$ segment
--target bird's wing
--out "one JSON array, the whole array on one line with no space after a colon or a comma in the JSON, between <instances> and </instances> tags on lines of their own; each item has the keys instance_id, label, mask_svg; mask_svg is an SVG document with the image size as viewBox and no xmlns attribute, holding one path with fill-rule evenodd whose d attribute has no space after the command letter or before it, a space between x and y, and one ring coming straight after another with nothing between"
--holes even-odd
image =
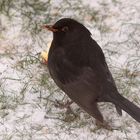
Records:
<instances>
[{"instance_id":1,"label":"bird's wing","mask_svg":"<svg viewBox=\"0 0 140 140\"><path fill-rule=\"evenodd\" d=\"M96 41L93 40L92 44L89 50L89 64L92 69L94 73L96 73L97 76L98 74L98 79L100 79L100 84L102 84L103 88L106 92L109 92L117 90L114 80L110 71L107 65L102 49L100 47L96 42Z\"/></svg>"},{"instance_id":2,"label":"bird's wing","mask_svg":"<svg viewBox=\"0 0 140 140\"><path fill-rule=\"evenodd\" d=\"M51 63L49 64L48 64L50 72L51 75L58 86L62 89L68 94L76 94L78 98L78 95L83 93L83 96L88 95L92 97L92 93L96 93L97 96L99 96L106 90L110 91L111 90L106 88L114 86L115 87L113 79L110 72L109 71L102 51L96 42L93 42L90 47L85 47L85 46L82 48L86 48L85 51L80 52L81 48L77 49L72 49L66 52L65 49L61 48L52 51L50 59L51 59Z\"/></svg>"}]
</instances>

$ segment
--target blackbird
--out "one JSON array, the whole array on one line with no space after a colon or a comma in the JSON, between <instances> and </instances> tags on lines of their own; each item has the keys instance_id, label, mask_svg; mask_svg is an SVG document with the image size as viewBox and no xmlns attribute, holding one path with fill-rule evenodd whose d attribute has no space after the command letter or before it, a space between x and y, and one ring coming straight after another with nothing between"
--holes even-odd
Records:
<instances>
[{"instance_id":1,"label":"blackbird","mask_svg":"<svg viewBox=\"0 0 140 140\"><path fill-rule=\"evenodd\" d=\"M118 91L111 73L108 67L102 50L95 40L92 39L90 31L82 24L73 19L67 18L62 18L53 25L44 25L45 28L53 32L53 39L48 56L48 67L50 74L52 78L59 88L63 90L69 97L89 114L96 119L99 124L108 129L106 122L105 122L101 113L98 108L97 103L100 102L110 102L114 104L119 115L122 115L122 109L126 112L137 121L140 122L140 108L138 107L121 95Z\"/></svg>"}]
</instances>

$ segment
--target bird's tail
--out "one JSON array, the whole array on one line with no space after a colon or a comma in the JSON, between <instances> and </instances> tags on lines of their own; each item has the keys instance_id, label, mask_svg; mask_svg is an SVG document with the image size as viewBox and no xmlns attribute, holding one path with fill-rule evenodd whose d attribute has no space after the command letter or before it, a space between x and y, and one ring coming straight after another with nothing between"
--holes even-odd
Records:
<instances>
[{"instance_id":1,"label":"bird's tail","mask_svg":"<svg viewBox=\"0 0 140 140\"><path fill-rule=\"evenodd\" d=\"M116 94L110 94L108 98L109 101L113 103L117 106L124 110L126 112L137 121L140 123L140 108L134 104L124 97L122 96L118 93Z\"/></svg>"}]
</instances>

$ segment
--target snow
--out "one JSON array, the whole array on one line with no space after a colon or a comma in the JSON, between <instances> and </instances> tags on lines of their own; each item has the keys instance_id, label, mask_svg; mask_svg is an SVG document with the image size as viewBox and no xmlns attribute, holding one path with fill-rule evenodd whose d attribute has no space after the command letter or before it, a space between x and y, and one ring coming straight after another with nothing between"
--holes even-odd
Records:
<instances>
[{"instance_id":1,"label":"snow","mask_svg":"<svg viewBox=\"0 0 140 140\"><path fill-rule=\"evenodd\" d=\"M127 113L123 112L122 117L119 117L113 105L109 103L100 103L99 105L106 121L115 129L112 132L104 129L98 129L95 124L95 120L86 113L75 104L72 105L72 109L78 117L71 121L71 114L66 113L65 109L56 108L56 99L66 101L67 97L56 87L49 75L46 66L40 62L39 52L46 50L47 45L52 39L52 35L45 31L42 31L37 35L32 38L29 32L22 32L21 27L22 19L17 18L11 22L2 13L0 16L1 20L0 25L5 28L0 33L0 140L9 140L7 139L16 140L67 140L113 140L119 140L125 139L140 140L140 124L130 117ZM91 0L83 1L80 6L86 8L87 4L91 7L91 11L98 11L98 15L90 15L87 11L79 13L69 8L65 0L65 3L69 10L63 13L59 13L59 8L65 8L60 6L61 0L56 1L52 0L51 3L51 9L55 8L51 11L53 16L56 14L56 19L64 17L73 17L85 24L92 34L92 36L100 45L104 52L111 71L115 79L118 88L121 94L125 96L139 106L140 106L140 89L139 85L140 81L140 74L139 76L140 68L140 4L139 0L128 1L124 0L119 1L115 0ZM92 19L92 17L96 16L97 21ZM41 39L45 37L45 41ZM131 75L135 72L135 76ZM73 0L71 4L75 3ZM55 18L51 20L54 21Z\"/></svg>"}]
</instances>

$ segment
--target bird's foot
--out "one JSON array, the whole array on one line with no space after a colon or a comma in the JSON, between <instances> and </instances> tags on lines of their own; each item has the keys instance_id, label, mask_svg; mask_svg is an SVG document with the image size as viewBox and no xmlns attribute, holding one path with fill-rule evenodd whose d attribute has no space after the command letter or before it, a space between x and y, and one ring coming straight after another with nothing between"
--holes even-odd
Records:
<instances>
[{"instance_id":1,"label":"bird's foot","mask_svg":"<svg viewBox=\"0 0 140 140\"><path fill-rule=\"evenodd\" d=\"M74 101L69 101L69 100L65 103L61 102L57 100L56 101L55 107L57 107L61 109L67 108L68 109L73 102Z\"/></svg>"},{"instance_id":2,"label":"bird's foot","mask_svg":"<svg viewBox=\"0 0 140 140\"><path fill-rule=\"evenodd\" d=\"M73 121L78 117L71 108L70 106L69 106L66 111L65 115L65 119L63 119L67 122L72 122Z\"/></svg>"},{"instance_id":3,"label":"bird's foot","mask_svg":"<svg viewBox=\"0 0 140 140\"><path fill-rule=\"evenodd\" d=\"M71 122L77 118L77 116L73 111L70 106L73 102L74 101L69 101L69 100L65 103L61 102L57 100L56 101L55 107L57 107L61 109L66 109L65 117L64 121L67 122Z\"/></svg>"},{"instance_id":4,"label":"bird's foot","mask_svg":"<svg viewBox=\"0 0 140 140\"><path fill-rule=\"evenodd\" d=\"M97 120L96 119L96 124L98 128L98 129L102 128L112 131L114 129L105 121L101 122Z\"/></svg>"}]
</instances>

